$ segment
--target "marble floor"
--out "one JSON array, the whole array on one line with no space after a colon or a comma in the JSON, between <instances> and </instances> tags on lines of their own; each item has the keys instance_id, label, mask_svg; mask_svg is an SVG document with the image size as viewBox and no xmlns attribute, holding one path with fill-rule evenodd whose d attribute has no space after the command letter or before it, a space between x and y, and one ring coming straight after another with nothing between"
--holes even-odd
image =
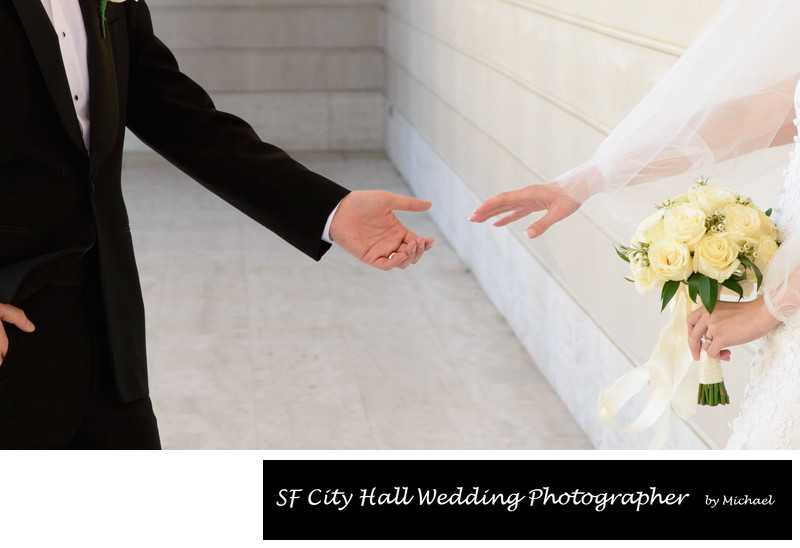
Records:
<instances>
[{"instance_id":1,"label":"marble floor","mask_svg":"<svg viewBox=\"0 0 800 548\"><path fill-rule=\"evenodd\" d=\"M146 304L152 394L165 449L351 450L580 450L593 448L506 324L426 214L399 214L414 231L438 239L434 249L412 268L386 273L366 267L336 247L318 264L274 236L152 154L139 153L126 157L124 182ZM304 164L352 189L377 188L410 195L410 191L383 153L316 154L295 155Z\"/></svg>"}]
</instances>

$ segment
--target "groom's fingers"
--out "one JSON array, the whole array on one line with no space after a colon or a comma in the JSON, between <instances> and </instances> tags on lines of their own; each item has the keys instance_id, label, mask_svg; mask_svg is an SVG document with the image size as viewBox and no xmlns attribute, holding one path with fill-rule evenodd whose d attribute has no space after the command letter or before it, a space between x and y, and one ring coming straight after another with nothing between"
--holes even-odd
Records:
<instances>
[{"instance_id":1,"label":"groom's fingers","mask_svg":"<svg viewBox=\"0 0 800 548\"><path fill-rule=\"evenodd\" d=\"M412 264L416 264L422 257L424 253L432 249L435 241L434 238L426 238L415 235L417 234L410 233L410 239L406 240L407 245L416 244L417 251ZM403 250L402 246L399 250Z\"/></svg>"},{"instance_id":2,"label":"groom's fingers","mask_svg":"<svg viewBox=\"0 0 800 548\"><path fill-rule=\"evenodd\" d=\"M413 212L424 212L431 208L432 202L402 195L387 193L388 208L391 210L399 210Z\"/></svg>"},{"instance_id":3,"label":"groom's fingers","mask_svg":"<svg viewBox=\"0 0 800 548\"><path fill-rule=\"evenodd\" d=\"M1 365L8 351L9 345L9 340L2 322L14 325L19 329L28 333L33 332L35 328L34 324L30 321L22 310L11 305L0 304L0 363Z\"/></svg>"},{"instance_id":4,"label":"groom's fingers","mask_svg":"<svg viewBox=\"0 0 800 548\"><path fill-rule=\"evenodd\" d=\"M386 271L397 268L404 269L413 264L415 264L421 260L425 252L431 249L434 244L434 238L423 238L409 231L405 238L404 242L392 252L384 251L385 255L376 256L370 255L363 258L362 261L375 268Z\"/></svg>"},{"instance_id":5,"label":"groom's fingers","mask_svg":"<svg viewBox=\"0 0 800 548\"><path fill-rule=\"evenodd\" d=\"M9 341L4 328L0 322L0 365L1 365L8 351Z\"/></svg>"},{"instance_id":6,"label":"groom's fingers","mask_svg":"<svg viewBox=\"0 0 800 548\"><path fill-rule=\"evenodd\" d=\"M373 260L370 264L372 267L385 271L389 271L395 268L399 268L404 263L408 260L409 255L404 252L393 252L387 257L379 257Z\"/></svg>"},{"instance_id":7,"label":"groom's fingers","mask_svg":"<svg viewBox=\"0 0 800 548\"><path fill-rule=\"evenodd\" d=\"M23 310L14 306L5 304L0 304L0 321L12 324L24 332L32 332L35 328L33 323L28 319Z\"/></svg>"},{"instance_id":8,"label":"groom's fingers","mask_svg":"<svg viewBox=\"0 0 800 548\"><path fill-rule=\"evenodd\" d=\"M406 245L404 251L407 256L406 259L396 266L396 268L403 269L407 268L411 264L416 263L422 255L422 251L420 250L416 241ZM419 258L417 257L419 254Z\"/></svg>"}]
</instances>

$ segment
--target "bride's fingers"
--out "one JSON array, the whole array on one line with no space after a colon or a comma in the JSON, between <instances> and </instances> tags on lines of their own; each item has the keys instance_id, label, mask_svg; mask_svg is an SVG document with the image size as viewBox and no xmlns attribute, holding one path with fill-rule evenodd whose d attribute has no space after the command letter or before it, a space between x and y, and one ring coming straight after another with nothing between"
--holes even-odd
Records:
<instances>
[{"instance_id":1,"label":"bride's fingers","mask_svg":"<svg viewBox=\"0 0 800 548\"><path fill-rule=\"evenodd\" d=\"M495 216L515 209L516 208L508 204L504 203L501 194L484 202L475 209L469 219L472 222L483 222Z\"/></svg>"},{"instance_id":2,"label":"bride's fingers","mask_svg":"<svg viewBox=\"0 0 800 548\"><path fill-rule=\"evenodd\" d=\"M522 203L516 202L504 203L494 202L493 199L479 206L473 213L469 220L473 222L480 223L499 215L515 211L522 207Z\"/></svg>"},{"instance_id":3,"label":"bride's fingers","mask_svg":"<svg viewBox=\"0 0 800 548\"><path fill-rule=\"evenodd\" d=\"M506 216L494 223L494 226L501 227L518 220L532 213L531 209L525 208L521 208L511 214Z\"/></svg>"},{"instance_id":4,"label":"bride's fingers","mask_svg":"<svg viewBox=\"0 0 800 548\"><path fill-rule=\"evenodd\" d=\"M558 209L552 208L554 209L548 209L545 215L529 227L526 231L526 234L531 240L541 235L553 225L563 219L568 215Z\"/></svg>"},{"instance_id":5,"label":"bride's fingers","mask_svg":"<svg viewBox=\"0 0 800 548\"><path fill-rule=\"evenodd\" d=\"M710 357L716 359L718 358L721 349L719 343L715 343L710 335L706 332L701 335L702 350Z\"/></svg>"},{"instance_id":6,"label":"bride's fingers","mask_svg":"<svg viewBox=\"0 0 800 548\"><path fill-rule=\"evenodd\" d=\"M701 340L704 335L706 335L709 325L710 317L705 308L699 307L688 315L686 319L687 325L689 346L694 360L696 361L700 359L700 352L702 348L707 350L708 345L703 343Z\"/></svg>"},{"instance_id":7,"label":"bride's fingers","mask_svg":"<svg viewBox=\"0 0 800 548\"><path fill-rule=\"evenodd\" d=\"M696 361L700 359L700 352L703 346L701 339L706 332L707 328L707 322L701 317L694 325L689 328L689 333L688 342L694 360Z\"/></svg>"},{"instance_id":8,"label":"bride's fingers","mask_svg":"<svg viewBox=\"0 0 800 548\"><path fill-rule=\"evenodd\" d=\"M686 319L688 327L691 331L697 322L701 319L704 310L702 307L695 310L688 315Z\"/></svg>"},{"instance_id":9,"label":"bride's fingers","mask_svg":"<svg viewBox=\"0 0 800 548\"><path fill-rule=\"evenodd\" d=\"M541 206L535 206L536 202L540 202L536 196L544 191L535 187L543 185L534 185L534 186L519 190L504 192L486 201L475 210L469 220L473 222L483 222L498 215L515 211L521 208L527 208L533 211L541 210Z\"/></svg>"}]
</instances>

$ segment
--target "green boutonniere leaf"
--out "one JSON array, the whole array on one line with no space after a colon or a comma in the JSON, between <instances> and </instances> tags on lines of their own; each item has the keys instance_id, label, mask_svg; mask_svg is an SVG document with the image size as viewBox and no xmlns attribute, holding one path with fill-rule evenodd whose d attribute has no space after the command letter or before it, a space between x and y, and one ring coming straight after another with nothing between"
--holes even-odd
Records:
<instances>
[{"instance_id":1,"label":"green boutonniere leaf","mask_svg":"<svg viewBox=\"0 0 800 548\"><path fill-rule=\"evenodd\" d=\"M98 8L100 19L102 37L105 38L106 36L105 13L107 5L108 0L98 0Z\"/></svg>"}]
</instances>

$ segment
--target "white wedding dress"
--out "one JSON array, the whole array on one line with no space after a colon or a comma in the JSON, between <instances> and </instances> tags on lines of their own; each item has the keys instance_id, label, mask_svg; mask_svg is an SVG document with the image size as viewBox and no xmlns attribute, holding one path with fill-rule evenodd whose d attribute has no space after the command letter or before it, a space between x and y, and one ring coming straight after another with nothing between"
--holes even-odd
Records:
<instances>
[{"instance_id":1,"label":"white wedding dress","mask_svg":"<svg viewBox=\"0 0 800 548\"><path fill-rule=\"evenodd\" d=\"M641 223L641 214L666 197L680 193L698 176L744 192L780 166L787 167L774 219L783 234L781 246L772 258L761 287L768 310L782 323L760 341L761 349L751 365L750 378L726 449L757 449L800 448L800 150L798 128L787 127L787 120L800 117L800 58L794 52L800 51L800 3L796 0L725 0L667 73L601 143L591 158L555 178L555 182L600 226L606 226L618 241L627 241ZM651 361L647 366L609 392L604 423L613 427L613 413L628 399L629 388L650 379ZM797 136L788 166L784 154L772 150L773 143L784 141L785 130ZM631 433L652 425L656 408L624 430ZM670 365L684 357L658 353L655 365ZM695 398L676 402L687 415ZM654 368L668 383L672 376Z\"/></svg>"},{"instance_id":2,"label":"white wedding dress","mask_svg":"<svg viewBox=\"0 0 800 548\"><path fill-rule=\"evenodd\" d=\"M732 423L733 431L725 449L800 449L800 327L791 327L781 324L762 339L760 350L751 365L751 376L741 403L740 414ZM783 241L793 233L800 237L800 138L795 138L794 150L790 155L789 165L784 174L784 181L781 187L779 205L773 213L774 220L781 232ZM795 110L800 118L800 84L795 92ZM798 118L794 123L798 127Z\"/></svg>"}]
</instances>

